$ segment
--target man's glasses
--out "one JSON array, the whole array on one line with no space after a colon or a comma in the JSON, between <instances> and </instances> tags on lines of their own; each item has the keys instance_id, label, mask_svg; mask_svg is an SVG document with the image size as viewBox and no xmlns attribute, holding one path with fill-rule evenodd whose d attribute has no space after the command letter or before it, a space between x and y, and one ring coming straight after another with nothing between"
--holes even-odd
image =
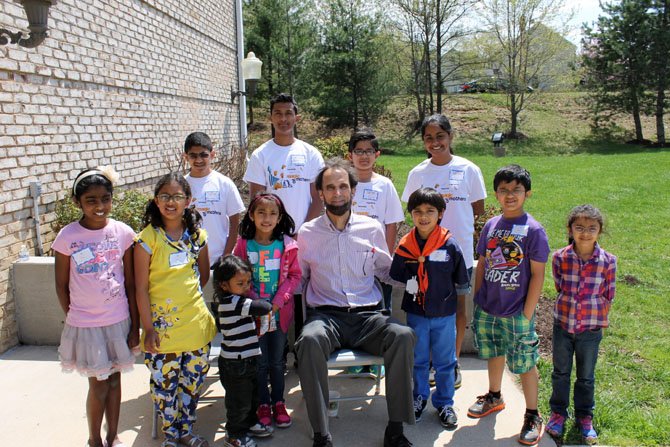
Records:
<instances>
[{"instance_id":1,"label":"man's glasses","mask_svg":"<svg viewBox=\"0 0 670 447\"><path fill-rule=\"evenodd\" d=\"M193 160L197 160L198 158L203 159L208 159L210 156L210 152L204 151L206 152L194 153L189 153L187 154L190 159Z\"/></svg>"},{"instance_id":2,"label":"man's glasses","mask_svg":"<svg viewBox=\"0 0 670 447\"><path fill-rule=\"evenodd\" d=\"M376 151L373 149L364 149L366 150L360 149L355 149L351 152L355 155L360 156L365 155L370 156L374 155Z\"/></svg>"},{"instance_id":3,"label":"man's glasses","mask_svg":"<svg viewBox=\"0 0 670 447\"><path fill-rule=\"evenodd\" d=\"M173 195L167 194L163 193L165 194L160 194L155 197L162 203L167 203L171 201L178 202L182 202L186 200L187 196L182 194L177 194Z\"/></svg>"}]
</instances>

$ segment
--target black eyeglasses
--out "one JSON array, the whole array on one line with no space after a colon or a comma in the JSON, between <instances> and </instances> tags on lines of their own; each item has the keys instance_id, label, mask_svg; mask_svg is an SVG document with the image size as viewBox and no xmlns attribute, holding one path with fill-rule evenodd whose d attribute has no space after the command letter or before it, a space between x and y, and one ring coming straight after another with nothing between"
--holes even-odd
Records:
<instances>
[{"instance_id":1,"label":"black eyeglasses","mask_svg":"<svg viewBox=\"0 0 670 447\"><path fill-rule=\"evenodd\" d=\"M373 149L365 149L367 150L359 149L355 149L351 152L355 155L360 156L365 155L369 156L374 155L376 151Z\"/></svg>"},{"instance_id":2,"label":"black eyeglasses","mask_svg":"<svg viewBox=\"0 0 670 447\"><path fill-rule=\"evenodd\" d=\"M203 159L208 159L210 156L210 152L208 152L204 151L206 152L194 153L189 153L187 154L190 159L193 160L197 160L198 158Z\"/></svg>"},{"instance_id":3,"label":"black eyeglasses","mask_svg":"<svg viewBox=\"0 0 670 447\"><path fill-rule=\"evenodd\" d=\"M156 197L159 201L163 203L167 203L171 201L178 202L182 202L186 200L187 196L182 194L178 194L172 195L164 193L156 196Z\"/></svg>"}]
</instances>

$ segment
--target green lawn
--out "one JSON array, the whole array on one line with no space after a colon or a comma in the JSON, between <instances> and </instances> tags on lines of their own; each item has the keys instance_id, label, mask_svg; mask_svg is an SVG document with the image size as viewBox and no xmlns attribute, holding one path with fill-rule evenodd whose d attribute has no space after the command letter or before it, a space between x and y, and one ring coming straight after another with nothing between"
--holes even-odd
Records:
<instances>
[{"instance_id":1,"label":"green lawn","mask_svg":"<svg viewBox=\"0 0 670 447\"><path fill-rule=\"evenodd\" d=\"M533 196L528 200L526 209L546 227L552 250L566 245L565 219L572 206L589 202L599 207L606 216L606 232L601 239L601 245L619 257L617 294L611 313L611 326L603 339L597 371L597 404L595 422L600 431L601 444L628 446L639 445L670 445L670 366L669 334L670 330L670 282L667 278L670 268L670 206L668 202L670 187L670 151L640 150L619 145L620 153L607 149L573 155L511 156L498 158L483 154L491 149L473 148L457 143L458 152L478 165L483 172L489 195L487 201L492 203L492 178L498 168L509 163L517 163L530 170L533 181ZM378 162L392 170L396 187L402 192L409 170L425 158L418 143L383 142L396 150L395 155L383 155ZM548 401L551 390L551 359L541 361L541 409L545 415L549 414ZM546 295L555 296L548 265L544 291ZM567 443L580 443L576 431L572 430L566 439Z\"/></svg>"},{"instance_id":2,"label":"green lawn","mask_svg":"<svg viewBox=\"0 0 670 447\"><path fill-rule=\"evenodd\" d=\"M627 116L618 117L607 140L591 132L589 111L583 104L584 93L546 93L532 98L521 117L520 130L530 137L520 142L506 142L508 154L505 158L493 158L490 137L493 131L505 131L509 117L504 94L446 95L444 109L455 130L454 151L479 165L491 196L493 174L504 164L519 163L530 171L533 178L533 195L525 207L546 228L552 250L566 245L565 219L570 209L577 204L591 203L599 207L606 216L606 234L601 237L601 246L619 257L617 296L611 310L611 328L607 330L602 343L597 372L595 424L600 433L600 444L624 446L645 445L670 445L670 294L670 151L649 150L621 143L633 137L631 122ZM425 158L420 139L404 140L408 123L415 119L410 98L398 98L375 127L382 147L394 153L380 157L378 162L391 170L397 191L402 194L409 170ZM551 359L542 359L539 365L541 376L540 411L549 416L548 402L551 390ZM321 126L307 117L301 126L301 137L309 141L326 137ZM555 297L549 266L543 291L547 296ZM653 137L653 117L644 117L645 137ZM579 437L573 429L564 440L569 444L579 444ZM269 138L267 129L254 136L260 141ZM350 130L340 129L336 133L348 136ZM490 196L486 203L494 203Z\"/></svg>"}]
</instances>

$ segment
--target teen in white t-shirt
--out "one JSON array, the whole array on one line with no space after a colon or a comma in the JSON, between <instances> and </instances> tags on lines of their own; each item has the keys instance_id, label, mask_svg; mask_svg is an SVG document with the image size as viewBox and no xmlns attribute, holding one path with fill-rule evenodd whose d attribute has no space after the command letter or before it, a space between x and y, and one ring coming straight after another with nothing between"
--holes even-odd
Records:
<instances>
[{"instance_id":1,"label":"teen in white t-shirt","mask_svg":"<svg viewBox=\"0 0 670 447\"><path fill-rule=\"evenodd\" d=\"M294 137L294 127L299 118L296 105L291 95L281 94L271 100L271 114L270 118L273 128L273 138L254 151L248 163L244 179L250 186L250 200L260 191L272 192L281 198L289 215L293 218L297 231L304 222L320 215L323 206L318 196L314 183L317 174L324 164L322 156L316 148Z\"/></svg>"},{"instance_id":2,"label":"teen in white t-shirt","mask_svg":"<svg viewBox=\"0 0 670 447\"><path fill-rule=\"evenodd\" d=\"M410 171L401 199L406 202L414 191L422 187L434 188L444 197L446 208L440 224L451 231L461 248L468 271L471 275L474 258L473 254L474 250L473 239L475 217L484 214L484 201L486 197L486 189L481 171L476 165L465 158L453 155L451 148L453 133L449 120L443 115L438 114L427 117L422 124L421 131L424 147L431 157L418 165ZM456 345L456 352L459 357L467 323L466 318L465 299L468 289L457 290L458 298L456 321L457 330Z\"/></svg>"},{"instance_id":3,"label":"teen in white t-shirt","mask_svg":"<svg viewBox=\"0 0 670 447\"><path fill-rule=\"evenodd\" d=\"M231 179L211 169L211 161L216 155L210 139L204 132L193 132L186 138L184 146L185 157L191 168L189 174L185 177L191 187L192 203L203 217L203 226L208 234L208 243L209 265L213 266L219 258L223 255L232 253L237 238L239 222L239 216L245 208L237 188Z\"/></svg>"}]
</instances>

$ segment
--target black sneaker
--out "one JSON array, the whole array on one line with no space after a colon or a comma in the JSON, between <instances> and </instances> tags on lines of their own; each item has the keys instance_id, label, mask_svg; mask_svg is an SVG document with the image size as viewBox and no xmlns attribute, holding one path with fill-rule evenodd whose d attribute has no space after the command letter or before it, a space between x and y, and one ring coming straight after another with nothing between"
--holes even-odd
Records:
<instances>
[{"instance_id":1,"label":"black sneaker","mask_svg":"<svg viewBox=\"0 0 670 447\"><path fill-rule=\"evenodd\" d=\"M454 370L455 374L454 389L459 389L462 385L462 376L461 371L460 364L457 363Z\"/></svg>"},{"instance_id":2,"label":"black sneaker","mask_svg":"<svg viewBox=\"0 0 670 447\"><path fill-rule=\"evenodd\" d=\"M331 436L329 434L324 436L320 433L314 433L314 436L313 447L333 447Z\"/></svg>"},{"instance_id":3,"label":"black sneaker","mask_svg":"<svg viewBox=\"0 0 670 447\"><path fill-rule=\"evenodd\" d=\"M413 444L405 437L403 433L393 436L389 435L388 427L385 432L384 441L384 447L412 447Z\"/></svg>"},{"instance_id":4,"label":"black sneaker","mask_svg":"<svg viewBox=\"0 0 670 447\"><path fill-rule=\"evenodd\" d=\"M427 401L423 399L422 395L418 395L414 400L414 404L415 422L419 422L421 420L422 414L425 409L427 405Z\"/></svg>"},{"instance_id":5,"label":"black sneaker","mask_svg":"<svg viewBox=\"0 0 670 447\"><path fill-rule=\"evenodd\" d=\"M457 428L458 422L457 416L452 406L444 406L438 408L438 415L440 420L440 424L448 430L453 430Z\"/></svg>"},{"instance_id":6,"label":"black sneaker","mask_svg":"<svg viewBox=\"0 0 670 447\"><path fill-rule=\"evenodd\" d=\"M523 426L519 435L518 442L524 445L536 445L542 436L543 422L541 416L529 413L525 413Z\"/></svg>"}]
</instances>

